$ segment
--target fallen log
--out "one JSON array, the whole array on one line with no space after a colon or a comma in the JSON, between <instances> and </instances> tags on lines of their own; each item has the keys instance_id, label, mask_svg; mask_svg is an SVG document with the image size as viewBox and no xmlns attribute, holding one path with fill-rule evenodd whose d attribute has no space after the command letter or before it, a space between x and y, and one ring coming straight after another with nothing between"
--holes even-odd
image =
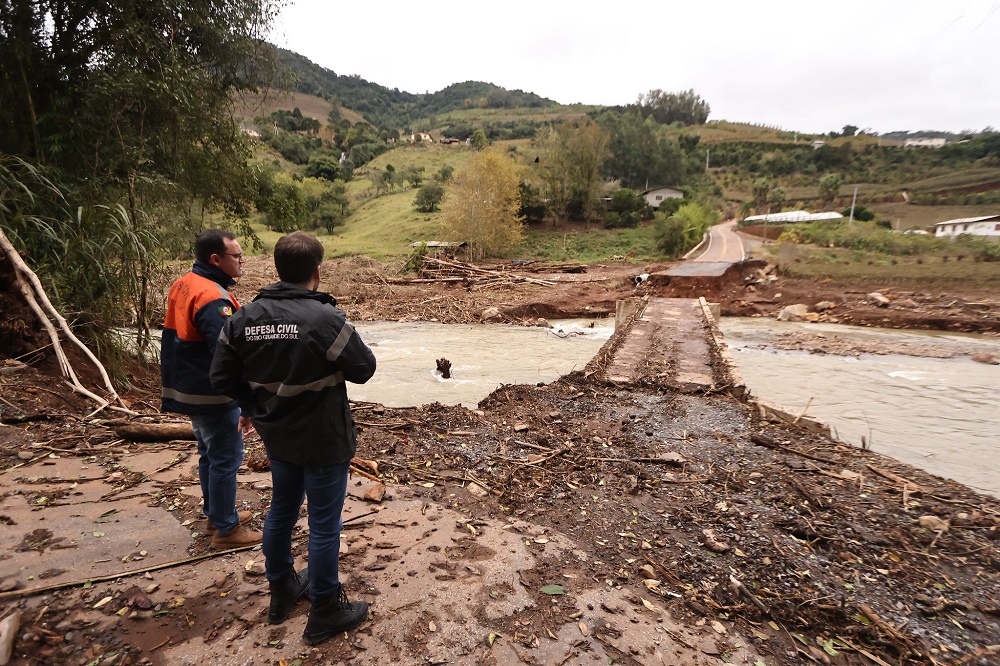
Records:
<instances>
[{"instance_id":1,"label":"fallen log","mask_svg":"<svg viewBox=\"0 0 1000 666\"><path fill-rule=\"evenodd\" d=\"M108 424L119 438L136 442L157 442L175 440L196 440L195 436L190 422L156 423L130 422L121 422Z\"/></svg>"}]
</instances>

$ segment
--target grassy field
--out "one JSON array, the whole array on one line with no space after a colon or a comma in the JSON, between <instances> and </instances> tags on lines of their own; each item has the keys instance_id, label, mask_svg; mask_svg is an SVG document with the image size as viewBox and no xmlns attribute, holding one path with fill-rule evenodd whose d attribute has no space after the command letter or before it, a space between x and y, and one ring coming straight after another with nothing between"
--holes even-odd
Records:
<instances>
[{"instance_id":1,"label":"grassy field","mask_svg":"<svg viewBox=\"0 0 1000 666\"><path fill-rule=\"evenodd\" d=\"M553 122L582 117L602 107L577 104L579 105L560 105L545 107L534 107L503 109L482 109L478 108L455 110L433 116L436 124L441 125L451 122L464 122L474 126L494 122L508 122L520 120L542 122ZM423 119L424 123L431 119Z\"/></svg>"},{"instance_id":2,"label":"grassy field","mask_svg":"<svg viewBox=\"0 0 1000 666\"><path fill-rule=\"evenodd\" d=\"M820 248L800 246L798 250L798 258L791 266L788 273L792 276L813 278L822 280L827 278L843 283L857 282L866 283L876 282L888 287L904 287L916 289L934 289L957 285L988 289L994 289L1000 282L1000 262L977 262L966 259L958 262L955 257L891 257L884 255L840 248Z\"/></svg>"},{"instance_id":3,"label":"grassy field","mask_svg":"<svg viewBox=\"0 0 1000 666\"><path fill-rule=\"evenodd\" d=\"M1000 182L1000 168L973 168L955 170L949 173L933 177L895 184L861 183L851 183L843 185L838 192L839 199L833 207L839 209L848 206L856 185L860 201L874 210L879 210L880 206L894 206L898 204L870 204L866 200L890 197L901 197L903 191L913 194L946 191ZM819 199L819 186L784 187L788 201L809 201ZM724 196L729 200L748 200L753 197L750 188L752 181L748 178L724 188ZM993 205L991 211L952 215L938 219L933 219L933 223L956 217L966 217L983 214L995 214L999 206ZM985 206L948 206L936 208L964 209L966 210L981 209ZM922 225L918 222L911 224L905 224L901 228L908 228ZM935 208L923 206L911 206L911 208ZM901 201L898 205L904 207L908 205Z\"/></svg>"},{"instance_id":4,"label":"grassy field","mask_svg":"<svg viewBox=\"0 0 1000 666\"><path fill-rule=\"evenodd\" d=\"M940 206L921 206L902 203L869 204L868 207L882 217L891 221L897 230L904 230L912 228L926 229L936 223L959 218L1000 214L1000 205Z\"/></svg>"},{"instance_id":5,"label":"grassy field","mask_svg":"<svg viewBox=\"0 0 1000 666\"><path fill-rule=\"evenodd\" d=\"M655 250L652 224L632 229L605 229L595 225L586 230L582 224L579 230L553 230L542 228L529 229L523 243L512 251L511 258L540 260L552 262L581 262L585 263L607 261L612 257L623 256L635 261L652 260L663 261L664 257Z\"/></svg>"},{"instance_id":6,"label":"grassy field","mask_svg":"<svg viewBox=\"0 0 1000 666\"><path fill-rule=\"evenodd\" d=\"M325 124L332 106L328 101L318 97L301 93L271 90L261 94L255 94L247 93L235 102L234 109L234 116L250 122L256 115L267 115L278 110L292 110L298 107L304 116L314 118ZM364 122L362 116L349 109L342 108L342 116L353 123Z\"/></svg>"}]
</instances>

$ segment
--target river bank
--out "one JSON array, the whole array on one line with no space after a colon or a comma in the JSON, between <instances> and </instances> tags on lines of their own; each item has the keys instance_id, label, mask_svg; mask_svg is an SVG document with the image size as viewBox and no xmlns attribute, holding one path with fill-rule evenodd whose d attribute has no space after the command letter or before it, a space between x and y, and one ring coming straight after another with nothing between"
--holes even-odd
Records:
<instances>
[{"instance_id":1,"label":"river bank","mask_svg":"<svg viewBox=\"0 0 1000 666\"><path fill-rule=\"evenodd\" d=\"M106 420L82 418L92 407L34 367L2 375L3 415L0 589L3 617L21 616L13 653L24 663L188 664L201 663L449 663L802 664L990 664L998 655L1000 503L959 484L786 424L767 422L756 410L726 395L689 395L653 388L617 389L596 373L575 373L543 386L501 386L474 409L436 404L393 409L372 402L353 405L360 431L358 456L376 462L377 483L358 474L351 483L343 569L349 592L373 604L373 617L354 633L310 650L300 642L307 606L302 603L285 626L266 625L266 584L259 575L260 553L209 554L200 525L195 460L189 443L142 444L125 441ZM396 285L354 260L355 272L328 270L330 287L355 319L479 317L491 307L523 323L570 309L596 314L623 294L636 294L631 267L616 267L611 274L568 274L580 282L556 295L543 286ZM238 492L259 528L268 504L270 478L261 469L260 442L251 438ZM157 377L136 368L129 405L156 421ZM306 527L300 520L296 549L303 567Z\"/></svg>"}]
</instances>

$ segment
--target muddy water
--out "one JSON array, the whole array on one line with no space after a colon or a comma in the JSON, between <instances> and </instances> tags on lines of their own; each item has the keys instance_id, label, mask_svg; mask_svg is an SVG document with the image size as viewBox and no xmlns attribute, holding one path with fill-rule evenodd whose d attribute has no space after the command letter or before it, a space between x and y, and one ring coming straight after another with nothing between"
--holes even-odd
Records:
<instances>
[{"instance_id":1,"label":"muddy water","mask_svg":"<svg viewBox=\"0 0 1000 666\"><path fill-rule=\"evenodd\" d=\"M349 385L351 399L376 402L392 407L412 406L430 403L459 404L472 408L501 384L532 384L552 381L570 372L583 369L613 332L614 320L554 321L551 329L498 325L448 325L424 322L358 322L357 328L365 342L371 346L377 358L378 368L375 376L365 385ZM441 357L451 361L452 379L445 380L436 371L436 361Z\"/></svg>"},{"instance_id":2,"label":"muddy water","mask_svg":"<svg viewBox=\"0 0 1000 666\"><path fill-rule=\"evenodd\" d=\"M978 336L894 331L830 325L789 324L763 319L723 318L721 328L750 390L757 396L799 412L809 403L808 414L829 422L841 440L859 444L863 436L873 450L1000 497L1000 367L973 362L969 357L930 358L896 355L837 356L796 351L779 351L766 345L784 331L805 330L870 341L873 335L882 343L931 345L945 352L973 346L1000 357L1000 340Z\"/></svg>"}]
</instances>

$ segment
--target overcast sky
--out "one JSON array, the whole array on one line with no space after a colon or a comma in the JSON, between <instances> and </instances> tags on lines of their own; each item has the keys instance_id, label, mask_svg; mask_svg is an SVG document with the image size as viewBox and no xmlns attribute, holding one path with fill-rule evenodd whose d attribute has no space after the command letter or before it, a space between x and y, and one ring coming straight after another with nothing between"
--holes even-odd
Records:
<instances>
[{"instance_id":1,"label":"overcast sky","mask_svg":"<svg viewBox=\"0 0 1000 666\"><path fill-rule=\"evenodd\" d=\"M277 22L272 41L342 75L356 74L372 82L414 93L435 92L457 82L476 80L535 93L562 103L626 105L648 90L680 91L692 88L711 105L710 119L760 123L806 132L829 132L850 124L876 132L929 129L956 131L1000 125L1000 0L760 0L756 2L711 0L621 0L599 4L550 0L482 2L455 0L336 2L329 0L290 0Z\"/></svg>"}]
</instances>

